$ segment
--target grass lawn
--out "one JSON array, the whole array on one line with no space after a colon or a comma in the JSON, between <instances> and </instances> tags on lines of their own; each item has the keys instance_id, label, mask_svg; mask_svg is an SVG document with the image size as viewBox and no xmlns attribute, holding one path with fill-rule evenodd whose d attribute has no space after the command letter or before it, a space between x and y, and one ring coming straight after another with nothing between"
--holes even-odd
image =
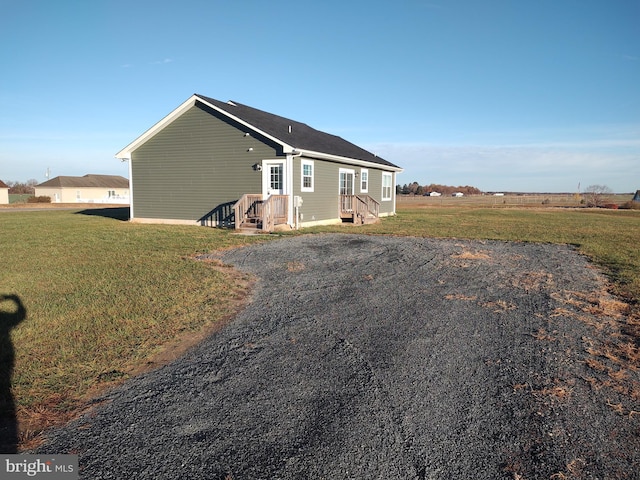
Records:
<instances>
[{"instance_id":1,"label":"grass lawn","mask_svg":"<svg viewBox=\"0 0 640 480\"><path fill-rule=\"evenodd\" d=\"M80 404L83 398L98 385L125 378L169 341L180 335L198 331L225 316L244 289L243 280L190 257L195 254L252 242L262 237L237 236L217 229L182 226L142 225L94 215L79 214L73 211L0 212L0 246L3 267L0 271L0 295L16 294L26 310L26 318L10 333L15 354L12 389L20 419L26 423L45 424L61 419ZM0 353L0 368L9 366L7 348ZM0 311L15 311L15 302L0 302Z\"/></svg>"},{"instance_id":2,"label":"grass lawn","mask_svg":"<svg viewBox=\"0 0 640 480\"><path fill-rule=\"evenodd\" d=\"M15 355L12 389L20 419L41 427L65 419L97 388L126 378L178 337L198 332L224 318L234 306L246 286L245 279L207 263L192 260L194 254L262 241L266 238L233 235L230 231L190 226L134 224L117 219L66 211L0 211L0 249L4 266L0 272L0 295L17 294L26 311L26 318L10 332ZM336 231L340 232L502 240L572 244L611 274L616 293L636 304L640 297L640 211L547 208L543 209L464 207L425 207L410 205L399 207L397 216L385 219L380 224L357 227L334 226L304 229L304 233ZM11 352L0 351L0 368L6 368ZM0 302L0 312L12 310L11 301Z\"/></svg>"}]
</instances>

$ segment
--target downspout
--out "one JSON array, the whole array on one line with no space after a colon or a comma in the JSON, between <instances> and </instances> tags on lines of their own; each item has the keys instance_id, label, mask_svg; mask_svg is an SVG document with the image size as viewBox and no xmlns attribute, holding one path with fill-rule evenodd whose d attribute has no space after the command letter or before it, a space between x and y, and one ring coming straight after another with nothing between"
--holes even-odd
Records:
<instances>
[{"instance_id":1,"label":"downspout","mask_svg":"<svg viewBox=\"0 0 640 480\"><path fill-rule=\"evenodd\" d=\"M122 160L124 161L128 161L129 165L128 164L129 188L129 195L130 199L129 203L130 207L130 219L128 220L133 220L134 218L133 191L133 187L132 166L132 162L131 157L127 159Z\"/></svg>"},{"instance_id":2,"label":"downspout","mask_svg":"<svg viewBox=\"0 0 640 480\"><path fill-rule=\"evenodd\" d=\"M397 179L396 178L397 172L393 172L392 175L392 186L393 204L393 216L397 216L396 207L397 198L396 191L396 183Z\"/></svg>"},{"instance_id":3,"label":"downspout","mask_svg":"<svg viewBox=\"0 0 640 480\"><path fill-rule=\"evenodd\" d=\"M294 201L293 203L294 193L293 187L294 183L293 164L293 159L302 155L302 152L298 151L294 147L291 153L287 155L287 171L290 172L287 179L289 196L288 194L288 217L287 221L290 226L297 228L298 220L298 207L294 207ZM294 220L294 208L295 210L295 223Z\"/></svg>"}]
</instances>

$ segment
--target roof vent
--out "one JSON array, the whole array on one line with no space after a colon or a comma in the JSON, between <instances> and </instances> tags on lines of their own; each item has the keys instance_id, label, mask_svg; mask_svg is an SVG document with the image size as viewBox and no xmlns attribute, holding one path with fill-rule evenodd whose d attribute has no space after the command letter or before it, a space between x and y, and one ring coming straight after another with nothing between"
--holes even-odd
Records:
<instances>
[{"instance_id":1,"label":"roof vent","mask_svg":"<svg viewBox=\"0 0 640 480\"><path fill-rule=\"evenodd\" d=\"M227 100L227 104L228 104L235 107L236 106L237 106L233 101L229 100L228 102Z\"/></svg>"},{"instance_id":2,"label":"roof vent","mask_svg":"<svg viewBox=\"0 0 640 480\"><path fill-rule=\"evenodd\" d=\"M292 131L292 127L290 124L288 127L288 133L291 133Z\"/></svg>"}]
</instances>

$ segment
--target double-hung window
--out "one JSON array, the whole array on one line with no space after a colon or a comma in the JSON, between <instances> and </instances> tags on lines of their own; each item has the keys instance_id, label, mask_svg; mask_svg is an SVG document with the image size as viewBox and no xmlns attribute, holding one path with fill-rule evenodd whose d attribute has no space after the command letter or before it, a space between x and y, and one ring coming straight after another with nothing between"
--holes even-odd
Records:
<instances>
[{"instance_id":1,"label":"double-hung window","mask_svg":"<svg viewBox=\"0 0 640 480\"><path fill-rule=\"evenodd\" d=\"M382 201L388 201L392 200L392 173L388 172L382 172Z\"/></svg>"},{"instance_id":2,"label":"double-hung window","mask_svg":"<svg viewBox=\"0 0 640 480\"><path fill-rule=\"evenodd\" d=\"M368 169L361 169L360 174L360 192L363 193L368 193L368 183L369 185L368 178Z\"/></svg>"},{"instance_id":3,"label":"double-hung window","mask_svg":"<svg viewBox=\"0 0 640 480\"><path fill-rule=\"evenodd\" d=\"M301 160L301 192L314 192L314 162L309 160Z\"/></svg>"}]
</instances>

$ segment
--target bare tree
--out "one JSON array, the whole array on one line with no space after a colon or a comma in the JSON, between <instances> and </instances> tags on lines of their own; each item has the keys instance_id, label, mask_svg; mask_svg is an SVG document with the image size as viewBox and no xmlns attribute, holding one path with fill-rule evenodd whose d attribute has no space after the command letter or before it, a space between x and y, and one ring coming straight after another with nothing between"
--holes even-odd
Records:
<instances>
[{"instance_id":1,"label":"bare tree","mask_svg":"<svg viewBox=\"0 0 640 480\"><path fill-rule=\"evenodd\" d=\"M587 206L592 207L598 207L604 205L604 196L609 195L613 193L609 187L605 185L590 185L585 189L584 194Z\"/></svg>"}]
</instances>

